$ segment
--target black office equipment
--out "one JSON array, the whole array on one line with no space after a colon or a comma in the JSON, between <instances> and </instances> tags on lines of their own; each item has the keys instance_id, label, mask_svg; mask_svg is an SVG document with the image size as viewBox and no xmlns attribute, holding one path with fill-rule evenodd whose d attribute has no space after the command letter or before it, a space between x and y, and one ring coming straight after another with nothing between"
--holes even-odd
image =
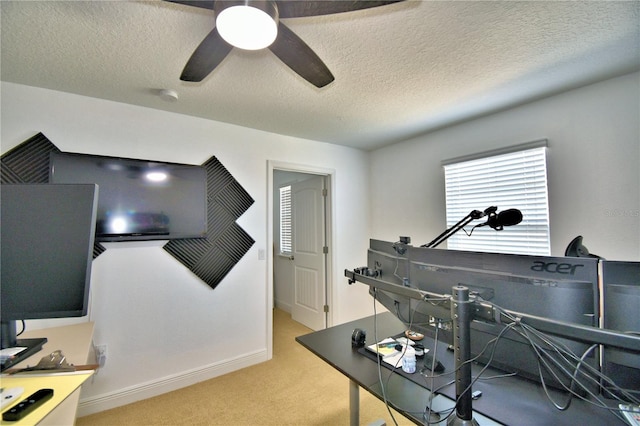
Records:
<instances>
[{"instance_id":1,"label":"black office equipment","mask_svg":"<svg viewBox=\"0 0 640 426\"><path fill-rule=\"evenodd\" d=\"M604 328L640 336L640 262L602 261L602 277L604 294L603 301L603 318ZM640 356L631 352L604 346L603 351L603 374L610 378L618 385L640 398ZM615 395L620 395L609 383L603 383L604 390Z\"/></svg>"},{"instance_id":2,"label":"black office equipment","mask_svg":"<svg viewBox=\"0 0 640 426\"><path fill-rule=\"evenodd\" d=\"M3 413L2 418L5 421L17 421L23 418L45 403L47 401L53 397L54 393L54 389L40 389L23 400L15 406Z\"/></svg>"},{"instance_id":3,"label":"black office equipment","mask_svg":"<svg viewBox=\"0 0 640 426\"><path fill-rule=\"evenodd\" d=\"M98 205L96 235L96 241L114 241L201 238L206 237L207 227L207 182L206 171L202 166L90 155L53 152L50 156L50 183L87 183L98 184L100 191Z\"/></svg>"},{"instance_id":4,"label":"black office equipment","mask_svg":"<svg viewBox=\"0 0 640 426\"><path fill-rule=\"evenodd\" d=\"M379 365L374 357L363 356L363 349L355 350L346 341L354 328L378 329L378 338L385 336L395 336L407 329L392 313L385 312L301 336L296 337L296 341L309 350L329 366L349 378L350 394L356 396L350 399L351 424L358 424L360 402L358 388L363 389L396 410L416 424L454 424L456 397L453 381L454 361L454 354L447 350L446 345L438 345L436 357L446 366L445 374L434 374L433 379L417 373L408 374L400 369L392 369L383 366L381 382ZM551 407L539 384L517 376L503 376L500 371L489 367L482 376L488 380L480 379L473 384L473 391L482 390L482 397L473 401L473 418L483 425L501 424L506 425L546 425L563 426L590 425L624 426L624 420L611 411L597 407L593 403L574 398L572 404L564 412ZM484 366L472 363L473 378L477 377ZM433 347L433 340L429 337L425 337L426 347ZM318 390L318 397L322 397L322 391ZM618 404L612 404L617 410Z\"/></svg>"},{"instance_id":5,"label":"black office equipment","mask_svg":"<svg viewBox=\"0 0 640 426\"><path fill-rule=\"evenodd\" d=\"M402 249L407 254L399 256L396 251L398 244L372 239L368 255L368 272L384 281L399 284L405 287L442 295L451 295L453 286L463 285L469 288L471 295L505 309L571 323L589 326L598 326L598 316L597 259L563 258L446 250L407 246ZM452 329L449 310L444 310L440 323L433 313L433 305L439 301L423 302L388 291L376 290L375 298L412 329L430 336L434 336L435 326L439 327L440 339L452 343ZM525 339L515 333L503 333L494 352L485 351L478 360L486 363L491 355L491 365L509 371L516 372L532 380L539 380L539 372L536 358ZM472 356L478 355L487 344L501 333L506 325L477 320L472 322ZM563 340L575 352L583 355L590 345ZM598 364L597 351L587 355L586 361L595 368ZM562 386L556 379L547 374L546 378L551 385Z\"/></svg>"},{"instance_id":6,"label":"black office equipment","mask_svg":"<svg viewBox=\"0 0 640 426\"><path fill-rule=\"evenodd\" d=\"M19 185L0 185L2 232L0 236L1 270L1 286L0 291L2 348L17 347L27 347L24 351L2 364L3 370L38 351L46 339L17 339L15 322L20 320L85 316L88 310L91 268L98 190L96 185L17 184Z\"/></svg>"},{"instance_id":7,"label":"black office equipment","mask_svg":"<svg viewBox=\"0 0 640 426\"><path fill-rule=\"evenodd\" d=\"M357 281L370 286L371 295L411 329L453 343L456 363L456 417L464 422L472 421L471 396L472 377L469 362L477 361L539 381L547 394L547 385L553 385L577 397L597 397L600 379L609 384L627 400L637 404L638 398L601 374L598 359L599 345L624 352L637 363L640 352L640 336L634 333L625 333L599 328L598 258L546 257L414 248L402 242L395 243L371 240L367 266L344 272L350 283ZM557 409L566 409L571 403L571 397L561 403L553 402ZM632 309L626 313L633 316L638 310Z\"/></svg>"}]
</instances>

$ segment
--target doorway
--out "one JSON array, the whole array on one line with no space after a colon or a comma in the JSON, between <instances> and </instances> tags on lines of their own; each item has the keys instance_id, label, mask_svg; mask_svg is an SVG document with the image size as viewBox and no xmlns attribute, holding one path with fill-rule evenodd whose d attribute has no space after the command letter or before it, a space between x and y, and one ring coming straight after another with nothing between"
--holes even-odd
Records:
<instances>
[{"instance_id":1,"label":"doorway","mask_svg":"<svg viewBox=\"0 0 640 426\"><path fill-rule=\"evenodd\" d=\"M290 313L294 320L314 330L325 328L331 324L331 284L332 280L331 263L332 218L331 197L332 171L301 166L270 163L269 171L270 175L271 216L270 221L272 256L270 279L272 307L276 307ZM290 235L281 235L280 223L281 207L281 187L289 191L291 212L290 219Z\"/></svg>"}]
</instances>

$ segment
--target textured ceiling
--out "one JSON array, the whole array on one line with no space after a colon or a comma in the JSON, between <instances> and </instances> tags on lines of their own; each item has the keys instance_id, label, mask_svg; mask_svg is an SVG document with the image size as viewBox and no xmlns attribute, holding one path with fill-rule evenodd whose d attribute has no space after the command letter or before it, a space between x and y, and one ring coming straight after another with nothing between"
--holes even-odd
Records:
<instances>
[{"instance_id":1,"label":"textured ceiling","mask_svg":"<svg viewBox=\"0 0 640 426\"><path fill-rule=\"evenodd\" d=\"M213 27L214 12L161 1L1 1L1 80L191 115L287 135L370 150L452 124L576 87L640 69L640 1L525 2L521 1L408 1L371 9L334 15L282 20L318 54L336 77L334 82L319 90L300 78L268 51L249 52L234 49L216 70L200 83L181 82L178 78L191 53ZM160 89L174 89L180 97L177 102L166 102L157 95Z\"/></svg>"}]
</instances>

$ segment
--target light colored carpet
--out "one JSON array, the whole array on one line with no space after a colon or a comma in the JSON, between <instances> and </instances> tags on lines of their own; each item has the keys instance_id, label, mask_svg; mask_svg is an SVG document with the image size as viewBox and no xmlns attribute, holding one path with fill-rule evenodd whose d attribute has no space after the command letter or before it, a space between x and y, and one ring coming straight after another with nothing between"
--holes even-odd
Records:
<instances>
[{"instance_id":1,"label":"light colored carpet","mask_svg":"<svg viewBox=\"0 0 640 426\"><path fill-rule=\"evenodd\" d=\"M76 426L101 425L316 425L349 425L349 379L296 342L295 337L312 332L308 328L292 320L289 314L277 308L274 312L274 355L272 360L222 376L173 392L78 419ZM360 395L360 423L366 425L382 418L388 426L395 424L383 403L361 388ZM394 416L399 425L413 424L394 410Z\"/></svg>"}]
</instances>

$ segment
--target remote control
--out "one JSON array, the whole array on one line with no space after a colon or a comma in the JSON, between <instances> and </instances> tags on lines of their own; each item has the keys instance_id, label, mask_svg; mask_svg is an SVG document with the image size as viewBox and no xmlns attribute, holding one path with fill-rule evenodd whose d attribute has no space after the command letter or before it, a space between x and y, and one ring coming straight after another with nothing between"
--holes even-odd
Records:
<instances>
[{"instance_id":1,"label":"remote control","mask_svg":"<svg viewBox=\"0 0 640 426\"><path fill-rule=\"evenodd\" d=\"M0 409L4 409L4 408L17 400L17 398L21 396L25 389L21 387L16 387L14 388L9 388L5 389L5 388L0 389Z\"/></svg>"},{"instance_id":2,"label":"remote control","mask_svg":"<svg viewBox=\"0 0 640 426\"><path fill-rule=\"evenodd\" d=\"M16 421L21 419L33 411L47 401L53 397L54 389L40 389L7 411L2 414L2 419L6 421Z\"/></svg>"}]
</instances>

